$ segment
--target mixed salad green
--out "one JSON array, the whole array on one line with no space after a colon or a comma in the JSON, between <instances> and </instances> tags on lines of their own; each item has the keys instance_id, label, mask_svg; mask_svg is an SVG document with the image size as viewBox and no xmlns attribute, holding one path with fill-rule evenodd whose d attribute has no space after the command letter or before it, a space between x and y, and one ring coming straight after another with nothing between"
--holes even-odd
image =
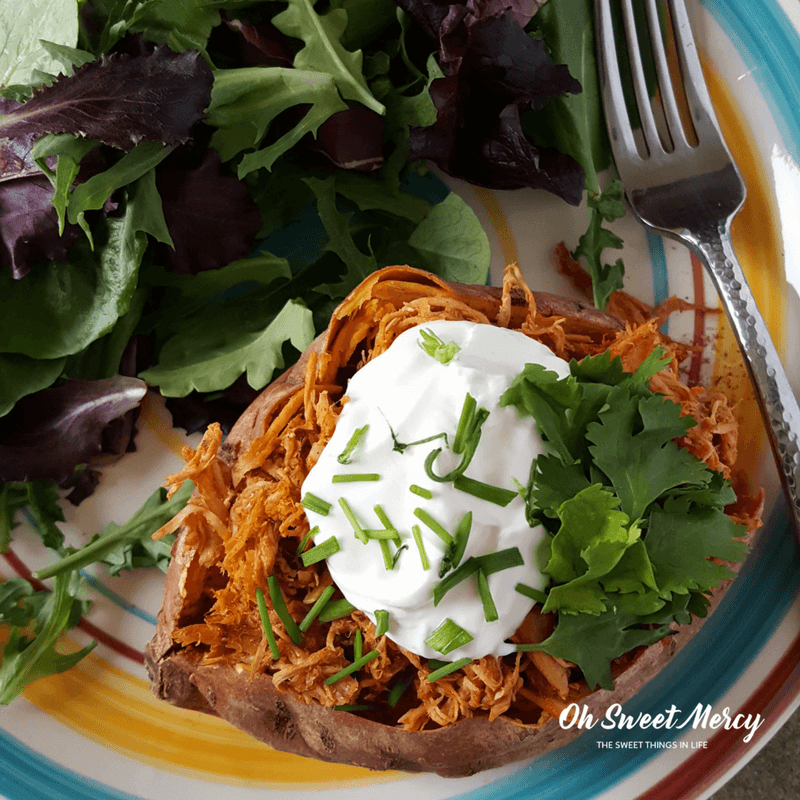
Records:
<instances>
[{"instance_id":1,"label":"mixed salad green","mask_svg":"<svg viewBox=\"0 0 800 800\"><path fill-rule=\"evenodd\" d=\"M431 163L449 175L498 190L535 187L592 209L590 227L575 248L592 275L598 307L622 284L623 262L604 263L604 250L623 244L602 225L623 213L618 184L601 194L598 174L611 165L597 87L591 0L491 0L481 3L440 0L30 0L0 0L0 151L0 552L7 552L23 512L58 561L38 577L56 577L55 591L38 590L20 577L0 583L0 622L12 627L0 670L0 702L7 703L37 677L68 668L77 659L59 656L53 642L84 613L79 569L100 560L113 573L142 566L167 567L170 540L153 543L149 535L185 501L184 492L168 501L159 489L126 526L110 526L79 551L64 544L62 498L78 504L100 480L93 463L100 453L122 454L135 447L136 413L147 388L165 396L175 424L194 432L216 419L228 427L275 373L291 362L326 325L333 307L365 276L384 265L407 262L459 282L487 282L489 243L472 210L431 172Z\"/></svg>"}]
</instances>

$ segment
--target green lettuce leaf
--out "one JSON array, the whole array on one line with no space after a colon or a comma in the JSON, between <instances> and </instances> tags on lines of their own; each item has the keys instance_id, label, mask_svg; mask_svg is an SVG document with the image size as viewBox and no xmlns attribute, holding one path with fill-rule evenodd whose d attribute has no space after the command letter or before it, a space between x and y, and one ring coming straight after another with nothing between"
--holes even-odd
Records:
<instances>
[{"instance_id":1,"label":"green lettuce leaf","mask_svg":"<svg viewBox=\"0 0 800 800\"><path fill-rule=\"evenodd\" d=\"M227 324L209 325L205 315L201 315L166 342L160 352L158 364L139 374L142 379L159 387L162 394L171 397L182 397L193 391L208 392L224 389L236 380L242 373L246 373L248 382L254 388L261 388L271 381L274 370L282 368L285 364L282 348L286 341L302 352L311 343L315 334L312 312L298 300L290 300L262 330L244 332L234 304L220 305L221 315L227 316Z\"/></svg>"}]
</instances>

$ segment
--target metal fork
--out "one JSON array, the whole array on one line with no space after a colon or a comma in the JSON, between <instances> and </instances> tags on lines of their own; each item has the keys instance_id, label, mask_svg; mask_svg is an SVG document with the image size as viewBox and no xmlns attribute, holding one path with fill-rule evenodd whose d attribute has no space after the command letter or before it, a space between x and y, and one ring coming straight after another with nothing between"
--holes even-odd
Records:
<instances>
[{"instance_id":1,"label":"metal fork","mask_svg":"<svg viewBox=\"0 0 800 800\"><path fill-rule=\"evenodd\" d=\"M720 296L745 360L767 428L796 533L800 536L800 451L798 444L800 409L766 326L733 251L729 235L729 224L745 200L745 186L720 132L702 72L684 0L668 0L668 18L672 25L686 100L697 142L686 134L669 70L657 0L635 0L646 8L646 30L637 31L632 0L620 0L625 38L641 128L635 132L627 111L618 56L610 0L595 0L599 69L604 105L614 159L634 214L645 226L685 244L702 261ZM663 117L658 120L651 105L640 47L641 40L649 41L655 63Z\"/></svg>"}]
</instances>

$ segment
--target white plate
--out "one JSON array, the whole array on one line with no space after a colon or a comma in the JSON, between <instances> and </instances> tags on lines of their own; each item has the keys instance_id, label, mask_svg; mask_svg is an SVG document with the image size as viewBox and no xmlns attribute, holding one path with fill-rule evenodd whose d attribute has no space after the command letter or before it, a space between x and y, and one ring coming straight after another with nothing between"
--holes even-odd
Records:
<instances>
[{"instance_id":1,"label":"white plate","mask_svg":"<svg viewBox=\"0 0 800 800\"><path fill-rule=\"evenodd\" d=\"M8 800L145 798L274 800L312 791L328 799L374 797L377 789L385 800L410 797L509 800L516 798L591 800L678 800L706 797L752 756L800 702L800 580L796 548L756 410L725 328L716 336L718 315L698 311L673 316L668 332L677 338L711 337L710 359L699 358L690 367L702 379L722 375L740 402L744 419L741 465L768 490L767 523L748 562L723 605L686 650L624 709L629 714L662 712L674 704L687 716L699 704L759 715L765 720L749 743L742 730L603 731L596 727L571 745L537 760L463 779L377 774L273 752L216 719L167 706L151 697L142 665L142 649L153 633L164 577L156 571L113 578L92 572L94 609L66 641L77 647L97 638L98 648L73 670L36 683L0 715L0 794ZM709 0L691 5L700 44L712 73L712 89L730 145L748 180L749 202L737 221L736 248L791 375L799 376L800 257L796 248L797 200L800 195L800 93L793 77L800 73L800 5L790 0ZM495 283L506 262L517 258L533 288L573 294L573 289L551 264L551 247L561 238L572 248L585 222L582 212L567 214L562 204L539 192L490 193L459 185L457 189L478 213L491 237ZM148 398L136 452L105 473L101 489L76 510L69 509L68 534L76 545L113 519L121 523L180 462L178 451L184 439L171 428L159 400ZM626 241L627 289L640 299L657 302L674 293L700 305L717 305L698 267L679 246L648 236L630 219L618 231ZM36 570L40 553L18 531L10 554L0 561L0 575L6 578Z\"/></svg>"}]
</instances>

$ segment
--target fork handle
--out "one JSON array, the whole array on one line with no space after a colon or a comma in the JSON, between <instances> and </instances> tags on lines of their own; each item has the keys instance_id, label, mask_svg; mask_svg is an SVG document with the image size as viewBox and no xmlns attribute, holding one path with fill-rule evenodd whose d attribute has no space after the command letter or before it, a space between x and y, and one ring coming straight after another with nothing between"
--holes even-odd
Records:
<instances>
[{"instance_id":1,"label":"fork handle","mask_svg":"<svg viewBox=\"0 0 800 800\"><path fill-rule=\"evenodd\" d=\"M726 224L703 231L687 243L703 262L716 287L730 321L756 391L756 396L763 416L768 425L769 438L790 508L792 521L796 531L800 536L800 449L797 436L800 431L800 409L766 325L734 253Z\"/></svg>"}]
</instances>

